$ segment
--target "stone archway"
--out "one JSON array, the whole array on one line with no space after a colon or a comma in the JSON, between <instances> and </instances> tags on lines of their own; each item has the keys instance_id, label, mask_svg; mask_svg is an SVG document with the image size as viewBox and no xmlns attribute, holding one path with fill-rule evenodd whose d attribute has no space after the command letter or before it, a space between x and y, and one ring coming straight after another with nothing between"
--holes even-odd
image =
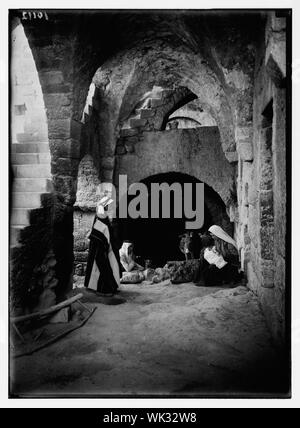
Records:
<instances>
[{"instance_id":1,"label":"stone archway","mask_svg":"<svg viewBox=\"0 0 300 428\"><path fill-rule=\"evenodd\" d=\"M169 185L179 184L182 188L185 183L192 183L193 204L195 203L196 193L196 183L201 183L198 179L190 175L178 172L167 172L146 177L140 181L148 187L148 218L138 218L134 219L130 218L122 219L117 217L114 222L114 231L117 238L119 248L124 240L130 240L135 244L135 253L144 259L151 259L156 266L163 266L167 261L185 259L179 248L179 235L186 231L186 218L184 208L182 208L183 218L175 218L173 208L172 195L170 201L170 218L163 218L161 211L158 218L151 218L151 185L155 183L159 184L166 183ZM218 194L210 187L204 183L204 223L202 227L194 232L204 232L213 224L218 224L230 233L232 233L232 225L226 212L226 208L224 203ZM128 205L133 198L128 195L127 199Z\"/></svg>"}]
</instances>

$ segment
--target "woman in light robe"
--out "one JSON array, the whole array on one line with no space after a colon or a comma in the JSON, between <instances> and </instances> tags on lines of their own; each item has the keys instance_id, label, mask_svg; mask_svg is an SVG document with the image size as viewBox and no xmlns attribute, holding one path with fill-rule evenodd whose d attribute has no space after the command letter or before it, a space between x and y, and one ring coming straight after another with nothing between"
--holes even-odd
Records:
<instances>
[{"instance_id":1,"label":"woman in light robe","mask_svg":"<svg viewBox=\"0 0 300 428\"><path fill-rule=\"evenodd\" d=\"M120 261L123 272L122 274L121 283L138 283L142 282L145 278L145 276L143 272L145 268L137 263L135 260L135 257L133 249L133 243L129 241L124 241L119 251Z\"/></svg>"},{"instance_id":2,"label":"woman in light robe","mask_svg":"<svg viewBox=\"0 0 300 428\"><path fill-rule=\"evenodd\" d=\"M135 261L135 256L133 250L133 243L129 241L124 241L119 251L120 259L121 264L124 270L124 271L128 272L137 271L142 271L145 269Z\"/></svg>"},{"instance_id":3,"label":"woman in light robe","mask_svg":"<svg viewBox=\"0 0 300 428\"><path fill-rule=\"evenodd\" d=\"M98 204L95 218L89 238L90 242L89 252L84 286L105 295L111 295L117 292L118 287L120 283L120 275L119 266L111 244L111 238L109 228L109 220L107 217L106 212L108 205L114 201L104 196Z\"/></svg>"}]
</instances>

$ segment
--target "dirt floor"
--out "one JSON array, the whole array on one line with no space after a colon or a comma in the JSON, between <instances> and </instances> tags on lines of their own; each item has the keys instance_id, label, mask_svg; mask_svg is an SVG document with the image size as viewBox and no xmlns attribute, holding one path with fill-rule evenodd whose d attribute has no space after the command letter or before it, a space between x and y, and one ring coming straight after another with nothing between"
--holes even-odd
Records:
<instances>
[{"instance_id":1,"label":"dirt floor","mask_svg":"<svg viewBox=\"0 0 300 428\"><path fill-rule=\"evenodd\" d=\"M118 297L126 299L125 303L117 305L96 304L97 309L85 325L52 345L31 355L15 359L11 364L11 394L23 396L80 396L143 395L191 396L237 394L247 395L276 392L280 383L280 365L262 314L256 299L246 287L226 288L211 288L197 287L191 283L174 285L167 281L157 284L122 285Z\"/></svg>"}]
</instances>

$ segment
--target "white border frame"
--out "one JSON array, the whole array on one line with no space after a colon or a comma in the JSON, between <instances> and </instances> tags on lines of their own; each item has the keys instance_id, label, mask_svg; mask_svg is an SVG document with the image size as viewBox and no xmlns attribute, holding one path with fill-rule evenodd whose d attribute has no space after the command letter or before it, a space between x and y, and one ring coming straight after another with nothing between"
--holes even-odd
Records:
<instances>
[{"instance_id":1,"label":"white border frame","mask_svg":"<svg viewBox=\"0 0 300 428\"><path fill-rule=\"evenodd\" d=\"M300 181L300 82L300 0L233 0L229 1L215 0L206 1L202 0L154 0L150 1L108 0L86 0L82 2L76 1L48 0L42 1L3 0L0 7L1 48L0 53L0 128L1 132L0 159L1 163L0 174L1 198L3 202L1 212L0 268L1 277L0 290L0 374L0 408L79 408L159 408L212 408L216 407L225 408L300 408L300 290L298 273L294 270L300 257L300 222L296 222L297 215L300 211L300 198L296 198L297 185ZM8 200L8 54L8 9L17 9L22 7L36 9L74 8L91 9L213 9L258 9L293 8L293 103L292 116L293 120L292 141L293 146L292 157L292 186L293 191L292 206L292 305L293 335L292 358L293 362L292 399L196 399L100 399L8 399L8 328L7 324L8 314L8 208L6 204Z\"/></svg>"}]
</instances>

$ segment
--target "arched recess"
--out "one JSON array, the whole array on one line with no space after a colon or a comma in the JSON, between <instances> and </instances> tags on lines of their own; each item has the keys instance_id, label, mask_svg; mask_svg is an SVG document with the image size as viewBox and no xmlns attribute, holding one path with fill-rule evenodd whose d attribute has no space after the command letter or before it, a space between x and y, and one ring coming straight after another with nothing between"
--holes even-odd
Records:
<instances>
[{"instance_id":1,"label":"arched recess","mask_svg":"<svg viewBox=\"0 0 300 428\"><path fill-rule=\"evenodd\" d=\"M199 126L217 126L216 122L209 112L205 108L205 106L201 103L198 98L184 105L180 108L170 113L168 117L166 117L165 121L171 121L177 117L185 117L195 121L201 125Z\"/></svg>"},{"instance_id":2,"label":"arched recess","mask_svg":"<svg viewBox=\"0 0 300 428\"><path fill-rule=\"evenodd\" d=\"M174 116L166 122L166 129L182 129L197 128L201 126L202 126L202 124L196 120L189 117L179 116Z\"/></svg>"},{"instance_id":3,"label":"arched recess","mask_svg":"<svg viewBox=\"0 0 300 428\"><path fill-rule=\"evenodd\" d=\"M179 235L185 232L186 228L185 223L187 219L185 215L184 207L182 207L183 216L179 219L174 217L173 200L171 195L171 200L170 219L162 218L161 210L159 218L151 218L151 184L156 183L166 183L170 185L177 183L182 187L186 183L191 183L193 191L193 203L195 203L196 193L196 184L201 182L194 177L189 175L176 172L168 172L144 178L141 182L145 184L148 190L148 208L149 218L138 218L134 219L130 218L123 219L118 217L114 222L114 227L115 235L119 238L117 243L120 248L123 240L127 239L134 242L136 254L140 256L144 259L151 259L156 266L163 266L168 260L180 260L185 258L179 249ZM218 224L230 233L232 233L232 227L229 219L227 215L225 205L218 194L210 187L204 183L204 225L195 232L203 232L209 228L212 224ZM127 195L128 206L134 197Z\"/></svg>"}]
</instances>

